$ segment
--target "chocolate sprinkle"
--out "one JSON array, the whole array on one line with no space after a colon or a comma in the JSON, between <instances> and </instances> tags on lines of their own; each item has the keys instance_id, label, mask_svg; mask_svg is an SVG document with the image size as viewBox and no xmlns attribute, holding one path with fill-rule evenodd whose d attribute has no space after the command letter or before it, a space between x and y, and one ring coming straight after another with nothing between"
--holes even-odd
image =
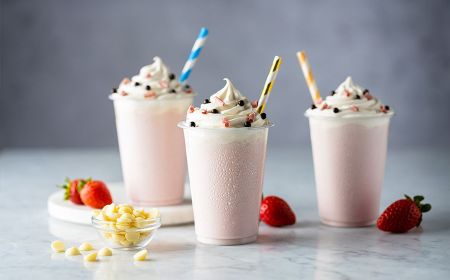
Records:
<instances>
[{"instance_id":1,"label":"chocolate sprinkle","mask_svg":"<svg viewBox=\"0 0 450 280\"><path fill-rule=\"evenodd\" d=\"M190 89L191 88L190 85L186 84L185 86L184 84L184 89Z\"/></svg>"},{"instance_id":2,"label":"chocolate sprinkle","mask_svg":"<svg viewBox=\"0 0 450 280\"><path fill-rule=\"evenodd\" d=\"M135 86L140 86L141 84L139 82L135 82Z\"/></svg>"},{"instance_id":3,"label":"chocolate sprinkle","mask_svg":"<svg viewBox=\"0 0 450 280\"><path fill-rule=\"evenodd\" d=\"M241 106L244 106L245 103L244 100L241 100L237 103Z\"/></svg>"},{"instance_id":4,"label":"chocolate sprinkle","mask_svg":"<svg viewBox=\"0 0 450 280\"><path fill-rule=\"evenodd\" d=\"M385 110L389 111L390 109L391 108L387 105L384 106Z\"/></svg>"},{"instance_id":5,"label":"chocolate sprinkle","mask_svg":"<svg viewBox=\"0 0 450 280\"><path fill-rule=\"evenodd\" d=\"M175 89L171 89L170 88L169 93L176 93L176 90Z\"/></svg>"},{"instance_id":6,"label":"chocolate sprinkle","mask_svg":"<svg viewBox=\"0 0 450 280\"><path fill-rule=\"evenodd\" d=\"M147 92L148 91L152 89L151 88L148 84L146 87Z\"/></svg>"},{"instance_id":7,"label":"chocolate sprinkle","mask_svg":"<svg viewBox=\"0 0 450 280\"><path fill-rule=\"evenodd\" d=\"M334 113L338 113L341 111L337 108L334 108L333 111Z\"/></svg>"},{"instance_id":8,"label":"chocolate sprinkle","mask_svg":"<svg viewBox=\"0 0 450 280\"><path fill-rule=\"evenodd\" d=\"M213 109L211 112L211 113L216 114L220 113L219 112L217 109Z\"/></svg>"},{"instance_id":9,"label":"chocolate sprinkle","mask_svg":"<svg viewBox=\"0 0 450 280\"><path fill-rule=\"evenodd\" d=\"M251 127L251 122L250 121L246 121L244 124L245 127Z\"/></svg>"},{"instance_id":10,"label":"chocolate sprinkle","mask_svg":"<svg viewBox=\"0 0 450 280\"><path fill-rule=\"evenodd\" d=\"M174 73L170 73L168 77L169 77L170 80L174 80L176 76L175 75Z\"/></svg>"},{"instance_id":11,"label":"chocolate sprinkle","mask_svg":"<svg viewBox=\"0 0 450 280\"><path fill-rule=\"evenodd\" d=\"M266 119L267 116L266 113L261 113L260 115L262 119Z\"/></svg>"},{"instance_id":12,"label":"chocolate sprinkle","mask_svg":"<svg viewBox=\"0 0 450 280\"><path fill-rule=\"evenodd\" d=\"M117 88L113 88L112 91L112 93L117 93Z\"/></svg>"},{"instance_id":13,"label":"chocolate sprinkle","mask_svg":"<svg viewBox=\"0 0 450 280\"><path fill-rule=\"evenodd\" d=\"M336 93L333 89L330 94L332 96L334 96Z\"/></svg>"},{"instance_id":14,"label":"chocolate sprinkle","mask_svg":"<svg viewBox=\"0 0 450 280\"><path fill-rule=\"evenodd\" d=\"M195 122L190 122L190 126L193 127L197 126L196 125Z\"/></svg>"},{"instance_id":15,"label":"chocolate sprinkle","mask_svg":"<svg viewBox=\"0 0 450 280\"><path fill-rule=\"evenodd\" d=\"M356 99L361 99L361 96L360 95L356 95L355 98Z\"/></svg>"},{"instance_id":16,"label":"chocolate sprinkle","mask_svg":"<svg viewBox=\"0 0 450 280\"><path fill-rule=\"evenodd\" d=\"M369 93L369 91L370 90L366 89L363 91L363 95L365 95Z\"/></svg>"},{"instance_id":17,"label":"chocolate sprinkle","mask_svg":"<svg viewBox=\"0 0 450 280\"><path fill-rule=\"evenodd\" d=\"M314 104L312 104L311 107L312 110L316 109L318 107Z\"/></svg>"},{"instance_id":18,"label":"chocolate sprinkle","mask_svg":"<svg viewBox=\"0 0 450 280\"><path fill-rule=\"evenodd\" d=\"M207 97L205 100L204 98L203 104L207 104L211 103L209 99Z\"/></svg>"}]
</instances>

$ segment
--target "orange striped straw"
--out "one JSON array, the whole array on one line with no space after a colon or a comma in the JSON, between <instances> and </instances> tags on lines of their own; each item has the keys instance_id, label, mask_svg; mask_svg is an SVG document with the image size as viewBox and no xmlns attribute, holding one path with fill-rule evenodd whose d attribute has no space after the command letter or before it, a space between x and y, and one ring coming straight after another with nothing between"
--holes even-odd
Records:
<instances>
[{"instance_id":1,"label":"orange striped straw","mask_svg":"<svg viewBox=\"0 0 450 280\"><path fill-rule=\"evenodd\" d=\"M297 52L297 57L298 59L307 84L309 90L312 98L315 104L320 103L321 98L319 90L314 79L310 64L309 63L305 52L303 51L299 51L301 52Z\"/></svg>"}]
</instances>

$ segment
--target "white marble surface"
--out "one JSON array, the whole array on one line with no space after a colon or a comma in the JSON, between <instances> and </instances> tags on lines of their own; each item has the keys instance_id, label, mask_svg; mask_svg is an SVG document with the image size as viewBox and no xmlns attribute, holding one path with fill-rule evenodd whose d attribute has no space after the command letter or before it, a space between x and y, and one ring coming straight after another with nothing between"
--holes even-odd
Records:
<instances>
[{"instance_id":1,"label":"white marble surface","mask_svg":"<svg viewBox=\"0 0 450 280\"><path fill-rule=\"evenodd\" d=\"M50 253L49 242L60 237L70 245L76 245L83 241L92 241L96 246L100 246L100 241L90 227L69 224L48 218L46 210L46 197L55 190L54 186L66 176L91 176L109 181L121 181L120 168L117 152L113 150L8 150L0 152L0 214L1 220L0 243L0 279L156 279L290 279L294 278L319 279L448 279L450 275L450 208L448 203L450 196L450 149L404 149L389 152L382 202L383 208L404 193L425 195L427 201L433 204L433 210L425 215L422 227L407 234L397 235L383 233L372 227L353 229L333 228L321 225L318 220L315 198L310 150L292 149L269 149L265 188L265 194L276 194L286 198L294 206L299 222L294 226L280 229L261 226L258 242L250 245L227 247L214 247L196 243L193 225L160 229L156 238L149 247L150 261L139 263L132 262L131 253L119 252L112 258L86 265L78 258L68 259L62 255Z\"/></svg>"}]
</instances>

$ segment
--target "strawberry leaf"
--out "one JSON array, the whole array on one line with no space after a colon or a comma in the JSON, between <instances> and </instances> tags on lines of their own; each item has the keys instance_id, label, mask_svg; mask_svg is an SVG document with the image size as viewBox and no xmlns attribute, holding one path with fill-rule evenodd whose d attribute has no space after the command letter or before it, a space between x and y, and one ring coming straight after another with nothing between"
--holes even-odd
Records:
<instances>
[{"instance_id":1,"label":"strawberry leaf","mask_svg":"<svg viewBox=\"0 0 450 280\"><path fill-rule=\"evenodd\" d=\"M414 202L419 203L424 200L424 196L418 195L419 196L414 196Z\"/></svg>"},{"instance_id":2,"label":"strawberry leaf","mask_svg":"<svg viewBox=\"0 0 450 280\"><path fill-rule=\"evenodd\" d=\"M89 181L89 179L87 180L80 179L78 182L77 187L78 192L80 192L88 181Z\"/></svg>"},{"instance_id":3,"label":"strawberry leaf","mask_svg":"<svg viewBox=\"0 0 450 280\"><path fill-rule=\"evenodd\" d=\"M430 204L423 204L425 205L421 205L420 209L422 213L424 213L430 211L432 207L431 206Z\"/></svg>"},{"instance_id":4,"label":"strawberry leaf","mask_svg":"<svg viewBox=\"0 0 450 280\"><path fill-rule=\"evenodd\" d=\"M70 197L70 189L69 184L64 184L66 185L57 185L57 187L63 189L64 191L64 200L68 200Z\"/></svg>"}]
</instances>

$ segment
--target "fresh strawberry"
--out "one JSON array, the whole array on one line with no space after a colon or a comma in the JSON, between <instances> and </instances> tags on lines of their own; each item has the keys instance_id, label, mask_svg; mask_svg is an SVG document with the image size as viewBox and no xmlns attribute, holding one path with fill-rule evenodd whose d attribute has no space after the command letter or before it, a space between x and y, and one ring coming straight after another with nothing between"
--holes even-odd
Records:
<instances>
[{"instance_id":1,"label":"fresh strawberry","mask_svg":"<svg viewBox=\"0 0 450 280\"><path fill-rule=\"evenodd\" d=\"M421 204L421 201L425 198L422 196L414 196L413 200L410 196L405 195L405 199L401 199L396 201L387 207L377 220L377 227L381 230L389 232L398 233L402 233L406 232L415 227L419 226L422 220L422 214L431 210L431 204Z\"/></svg>"},{"instance_id":2,"label":"fresh strawberry","mask_svg":"<svg viewBox=\"0 0 450 280\"><path fill-rule=\"evenodd\" d=\"M101 181L88 179L83 187L80 191L80 196L83 203L88 206L92 208L100 209L107 205L112 203L112 198L110 193L105 183Z\"/></svg>"},{"instance_id":3,"label":"fresh strawberry","mask_svg":"<svg viewBox=\"0 0 450 280\"><path fill-rule=\"evenodd\" d=\"M68 178L65 179L65 184L63 185L57 186L65 190L64 197L65 200L69 200L74 203L77 204L82 205L84 204L81 199L80 197L79 190L82 188L86 181L82 179L79 179L71 180Z\"/></svg>"},{"instance_id":4,"label":"fresh strawberry","mask_svg":"<svg viewBox=\"0 0 450 280\"><path fill-rule=\"evenodd\" d=\"M262 201L260 209L260 219L268 225L276 227L281 227L283 226L295 224L296 220L295 214L290 207L286 201L279 197L275 196L266 196Z\"/></svg>"}]
</instances>

